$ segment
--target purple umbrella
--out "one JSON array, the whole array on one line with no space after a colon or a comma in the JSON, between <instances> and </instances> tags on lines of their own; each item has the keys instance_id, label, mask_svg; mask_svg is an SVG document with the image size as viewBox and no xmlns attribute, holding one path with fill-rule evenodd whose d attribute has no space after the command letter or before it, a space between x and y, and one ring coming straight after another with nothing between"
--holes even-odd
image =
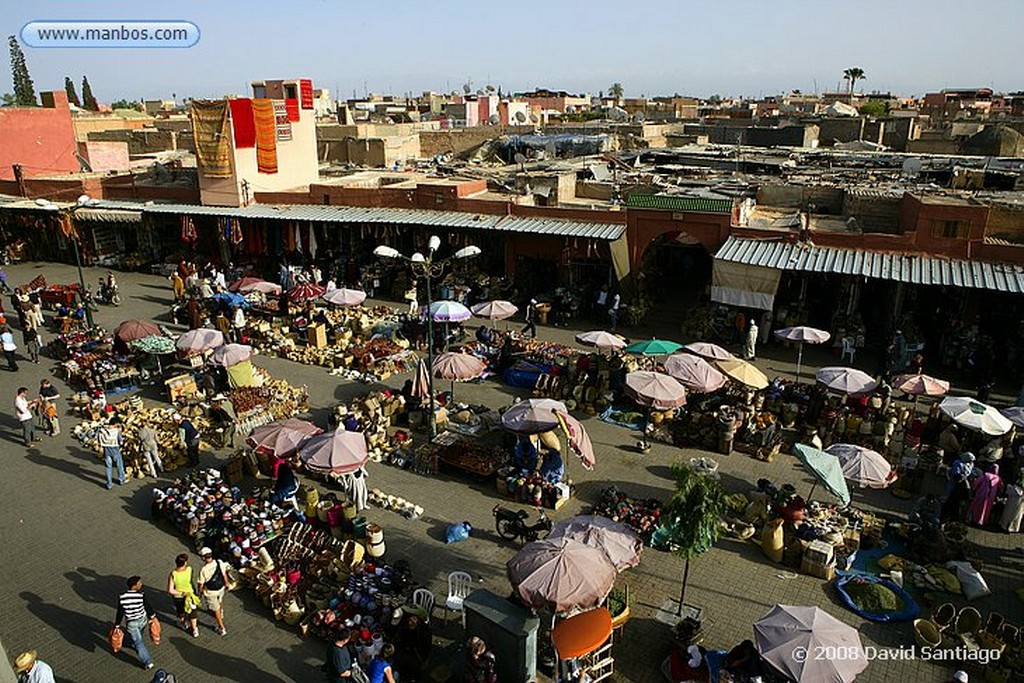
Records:
<instances>
[{"instance_id":1,"label":"purple umbrella","mask_svg":"<svg viewBox=\"0 0 1024 683\"><path fill-rule=\"evenodd\" d=\"M603 551L608 559L618 571L639 565L643 542L637 533L625 525L602 516L582 515L569 518L554 525L547 538L571 538Z\"/></svg>"},{"instance_id":2,"label":"purple umbrella","mask_svg":"<svg viewBox=\"0 0 1024 683\"><path fill-rule=\"evenodd\" d=\"M472 317L471 311L462 304L454 301L438 301L432 303L428 310L424 307L424 314L429 314L435 322L462 322Z\"/></svg>"}]
</instances>

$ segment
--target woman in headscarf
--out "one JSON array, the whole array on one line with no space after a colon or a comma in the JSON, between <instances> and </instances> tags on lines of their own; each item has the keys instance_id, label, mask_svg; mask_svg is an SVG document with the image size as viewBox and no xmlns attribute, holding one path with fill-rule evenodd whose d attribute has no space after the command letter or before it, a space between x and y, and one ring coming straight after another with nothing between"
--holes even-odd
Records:
<instances>
[{"instance_id":1,"label":"woman in headscarf","mask_svg":"<svg viewBox=\"0 0 1024 683\"><path fill-rule=\"evenodd\" d=\"M1000 468L994 463L987 466L984 472L974 481L973 486L974 495L970 509L970 516L971 522L978 526L984 526L987 522L997 496L1003 488L1003 482L998 473Z\"/></svg>"}]
</instances>

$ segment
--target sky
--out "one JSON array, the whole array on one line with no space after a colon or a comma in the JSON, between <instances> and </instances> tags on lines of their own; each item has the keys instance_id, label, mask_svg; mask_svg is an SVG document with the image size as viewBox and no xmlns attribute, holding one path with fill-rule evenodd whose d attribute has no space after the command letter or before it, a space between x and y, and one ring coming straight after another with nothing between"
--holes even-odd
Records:
<instances>
[{"instance_id":1,"label":"sky","mask_svg":"<svg viewBox=\"0 0 1024 683\"><path fill-rule=\"evenodd\" d=\"M212 0L118 2L111 0L0 0L3 36L17 34L28 21L66 19L176 19L192 21L203 31L198 45L188 49L24 49L37 92L62 88L66 74L79 85L86 74L98 101L245 95L252 80L307 77L342 99L373 92L461 91L467 81L475 91L489 84L511 92L543 87L596 94L619 81L628 95L760 96L790 91L819 92L844 88L842 70L856 65L867 73L857 90L917 95L947 87L990 87L998 91L1024 90L1020 64L1024 63L1024 0L631 0L522 0L502 3L483 0ZM12 90L9 69L0 66L0 94Z\"/></svg>"}]
</instances>

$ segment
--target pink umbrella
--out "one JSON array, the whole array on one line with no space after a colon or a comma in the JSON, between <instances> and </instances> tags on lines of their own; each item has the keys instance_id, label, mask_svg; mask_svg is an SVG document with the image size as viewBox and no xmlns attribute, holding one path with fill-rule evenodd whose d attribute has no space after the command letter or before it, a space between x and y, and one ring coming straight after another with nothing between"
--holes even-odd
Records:
<instances>
[{"instance_id":1,"label":"pink umbrella","mask_svg":"<svg viewBox=\"0 0 1024 683\"><path fill-rule=\"evenodd\" d=\"M233 343L221 346L215 349L209 360L210 363L226 367L230 367L251 359L255 353L251 346Z\"/></svg>"},{"instance_id":2,"label":"pink umbrella","mask_svg":"<svg viewBox=\"0 0 1024 683\"><path fill-rule=\"evenodd\" d=\"M853 368L837 366L832 366L820 369L816 374L816 380L830 390L845 394L853 395L871 392L877 387L877 383L871 376L864 372Z\"/></svg>"},{"instance_id":3,"label":"pink umbrella","mask_svg":"<svg viewBox=\"0 0 1024 683\"><path fill-rule=\"evenodd\" d=\"M715 360L728 360L734 358L733 354L721 347L712 343L700 342L686 344L683 348L688 351L704 358Z\"/></svg>"},{"instance_id":4,"label":"pink umbrella","mask_svg":"<svg viewBox=\"0 0 1024 683\"><path fill-rule=\"evenodd\" d=\"M318 298L323 295L326 291L325 287L312 283L303 283L296 286L288 292L288 296L291 301L306 301Z\"/></svg>"},{"instance_id":5,"label":"pink umbrella","mask_svg":"<svg viewBox=\"0 0 1024 683\"><path fill-rule=\"evenodd\" d=\"M254 429L246 439L247 444L260 453L268 455L282 456L295 451L312 437L322 433L321 429L310 422L292 418L273 422Z\"/></svg>"},{"instance_id":6,"label":"pink umbrella","mask_svg":"<svg viewBox=\"0 0 1024 683\"><path fill-rule=\"evenodd\" d=\"M177 349L186 355L192 355L204 352L222 346L225 341L223 335L220 331L206 328L200 328L186 332L179 336L176 342Z\"/></svg>"},{"instance_id":7,"label":"pink umbrella","mask_svg":"<svg viewBox=\"0 0 1024 683\"><path fill-rule=\"evenodd\" d=\"M798 355L796 373L796 378L799 383L802 360L803 343L820 344L828 341L831 336L828 332L808 326L797 326L779 329L775 333L775 337L788 341L798 343Z\"/></svg>"},{"instance_id":8,"label":"pink umbrella","mask_svg":"<svg viewBox=\"0 0 1024 683\"><path fill-rule=\"evenodd\" d=\"M563 402L552 399L538 398L532 398L520 402L512 406L501 415L502 426L517 434L538 434L549 431L559 426L559 421L555 414L556 411L566 413L570 412Z\"/></svg>"},{"instance_id":9,"label":"pink umbrella","mask_svg":"<svg viewBox=\"0 0 1024 683\"><path fill-rule=\"evenodd\" d=\"M635 531L623 524L602 516L590 515L581 515L566 519L556 524L548 535L548 539L569 538L577 540L589 546L601 549L618 572L638 565L643 547L643 541Z\"/></svg>"},{"instance_id":10,"label":"pink umbrella","mask_svg":"<svg viewBox=\"0 0 1024 683\"><path fill-rule=\"evenodd\" d=\"M279 294L283 288L278 284L254 277L245 277L228 284L229 291L238 292L243 294L255 291L267 294Z\"/></svg>"},{"instance_id":11,"label":"pink umbrella","mask_svg":"<svg viewBox=\"0 0 1024 683\"><path fill-rule=\"evenodd\" d=\"M503 320L511 317L518 311L518 307L510 302L502 300L496 300L477 304L470 308L474 316L494 320Z\"/></svg>"},{"instance_id":12,"label":"pink umbrella","mask_svg":"<svg viewBox=\"0 0 1024 683\"><path fill-rule=\"evenodd\" d=\"M595 607L605 599L613 586L617 572L605 553L601 549L590 546L571 538L563 537L532 542L524 546L506 565L508 578L518 596L526 603L537 609L549 608L557 613Z\"/></svg>"},{"instance_id":13,"label":"pink umbrella","mask_svg":"<svg viewBox=\"0 0 1024 683\"><path fill-rule=\"evenodd\" d=\"M353 472L366 463L368 459L368 452L365 437L362 433L339 429L332 432L311 437L300 447L298 455L308 469L316 472L342 474Z\"/></svg>"},{"instance_id":14,"label":"pink umbrella","mask_svg":"<svg viewBox=\"0 0 1024 683\"><path fill-rule=\"evenodd\" d=\"M885 488L895 481L896 475L889 462L879 453L857 445L840 443L829 446L825 452L837 457L841 465L844 478L862 487L879 488Z\"/></svg>"},{"instance_id":15,"label":"pink umbrella","mask_svg":"<svg viewBox=\"0 0 1024 683\"><path fill-rule=\"evenodd\" d=\"M702 358L688 354L676 354L668 358L665 363L665 372L678 381L688 390L700 393L706 393L714 391L722 387L727 382L725 375L715 368Z\"/></svg>"},{"instance_id":16,"label":"pink umbrella","mask_svg":"<svg viewBox=\"0 0 1024 683\"><path fill-rule=\"evenodd\" d=\"M446 352L435 358L433 364L433 375L438 378L451 380L451 394L454 396L454 384L456 380L468 380L480 377L486 369L486 364L480 359L470 354L455 352Z\"/></svg>"},{"instance_id":17,"label":"pink umbrella","mask_svg":"<svg viewBox=\"0 0 1024 683\"><path fill-rule=\"evenodd\" d=\"M667 409L681 406L686 403L686 393L684 387L675 379L666 374L648 371L636 371L627 374L625 382L626 393L639 403L650 408Z\"/></svg>"},{"instance_id":18,"label":"pink umbrella","mask_svg":"<svg viewBox=\"0 0 1024 683\"><path fill-rule=\"evenodd\" d=\"M323 299L329 303L334 305L345 306L356 306L362 304L365 300L367 296L364 291L345 288L339 288L323 294Z\"/></svg>"},{"instance_id":19,"label":"pink umbrella","mask_svg":"<svg viewBox=\"0 0 1024 683\"><path fill-rule=\"evenodd\" d=\"M941 396L947 393L951 384L947 381L941 380L922 374L905 374L897 376L893 380L893 387L898 390L904 393L916 396L924 395L927 396Z\"/></svg>"},{"instance_id":20,"label":"pink umbrella","mask_svg":"<svg viewBox=\"0 0 1024 683\"><path fill-rule=\"evenodd\" d=\"M603 331L591 331L576 335L576 341L587 346L598 348L600 350L617 350L626 347L626 341L618 335Z\"/></svg>"},{"instance_id":21,"label":"pink umbrella","mask_svg":"<svg viewBox=\"0 0 1024 683\"><path fill-rule=\"evenodd\" d=\"M592 470L596 462L595 452L589 436L582 424L568 413L557 409L553 411L567 437L569 446L580 459L585 469Z\"/></svg>"}]
</instances>

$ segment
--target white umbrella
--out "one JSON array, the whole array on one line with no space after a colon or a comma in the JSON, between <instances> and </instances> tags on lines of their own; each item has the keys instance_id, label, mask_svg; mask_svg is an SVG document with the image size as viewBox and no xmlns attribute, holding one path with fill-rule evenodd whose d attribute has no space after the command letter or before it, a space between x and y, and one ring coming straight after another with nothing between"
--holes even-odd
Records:
<instances>
[{"instance_id":1,"label":"white umbrella","mask_svg":"<svg viewBox=\"0 0 1024 683\"><path fill-rule=\"evenodd\" d=\"M811 327L805 326L797 326L780 329L775 332L776 337L787 341L796 342L798 345L798 354L796 374L796 380L799 381L800 373L802 362L803 343L820 344L826 342L830 339L831 335L826 331Z\"/></svg>"},{"instance_id":2,"label":"white umbrella","mask_svg":"<svg viewBox=\"0 0 1024 683\"><path fill-rule=\"evenodd\" d=\"M616 350L626 347L626 341L621 337L612 333L603 331L592 331L578 334L575 338L577 342L584 345L594 347L600 350Z\"/></svg>"},{"instance_id":3,"label":"white umbrella","mask_svg":"<svg viewBox=\"0 0 1024 683\"><path fill-rule=\"evenodd\" d=\"M845 479L861 487L878 488L886 488L895 481L895 473L890 464L883 456L876 452L858 445L841 443L829 446L825 452L837 457L842 467L842 472Z\"/></svg>"},{"instance_id":4,"label":"white umbrella","mask_svg":"<svg viewBox=\"0 0 1024 683\"><path fill-rule=\"evenodd\" d=\"M994 408L969 397L946 397L940 405L940 410L961 426L991 436L1000 436L1012 429L1013 423Z\"/></svg>"},{"instance_id":5,"label":"white umbrella","mask_svg":"<svg viewBox=\"0 0 1024 683\"><path fill-rule=\"evenodd\" d=\"M518 307L510 302L502 300L495 300L476 304L471 307L471 311L475 316L492 320L503 320L511 317L518 311Z\"/></svg>"},{"instance_id":6,"label":"white umbrella","mask_svg":"<svg viewBox=\"0 0 1024 683\"><path fill-rule=\"evenodd\" d=\"M322 295L322 298L330 304L342 306L356 306L362 304L368 295L364 291L345 288L337 288Z\"/></svg>"},{"instance_id":7,"label":"white umbrella","mask_svg":"<svg viewBox=\"0 0 1024 683\"><path fill-rule=\"evenodd\" d=\"M776 605L753 625L757 649L767 662L790 680L799 683L850 683L868 667L868 660L861 643L857 630L816 607ZM843 657L814 656L832 651L844 653Z\"/></svg>"},{"instance_id":8,"label":"white umbrella","mask_svg":"<svg viewBox=\"0 0 1024 683\"><path fill-rule=\"evenodd\" d=\"M424 307L425 314L429 314L435 322L459 322L464 321L472 317L471 311L462 304L454 301L435 301L429 307L429 311Z\"/></svg>"},{"instance_id":9,"label":"white umbrella","mask_svg":"<svg viewBox=\"0 0 1024 683\"><path fill-rule=\"evenodd\" d=\"M829 389L840 393L852 395L871 392L877 387L877 383L871 376L864 372L853 368L836 366L820 368L816 375L817 381Z\"/></svg>"}]
</instances>

